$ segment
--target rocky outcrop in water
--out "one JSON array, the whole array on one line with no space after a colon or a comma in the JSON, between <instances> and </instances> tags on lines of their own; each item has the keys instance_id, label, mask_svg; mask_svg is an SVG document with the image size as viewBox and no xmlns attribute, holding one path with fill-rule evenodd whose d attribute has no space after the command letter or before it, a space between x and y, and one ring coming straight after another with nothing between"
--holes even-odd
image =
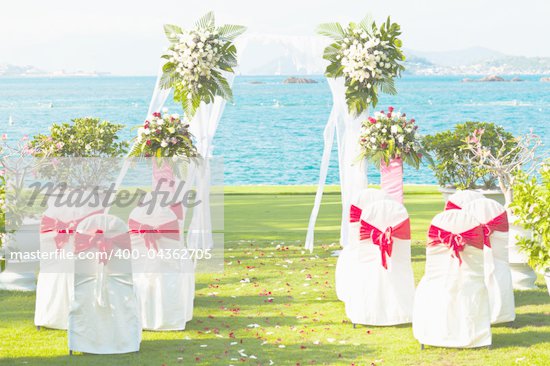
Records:
<instances>
[{"instance_id":1,"label":"rocky outcrop in water","mask_svg":"<svg viewBox=\"0 0 550 366\"><path fill-rule=\"evenodd\" d=\"M316 80L305 78L290 77L283 81L283 83L288 84L313 84L318 83Z\"/></svg>"},{"instance_id":2,"label":"rocky outcrop in water","mask_svg":"<svg viewBox=\"0 0 550 366\"><path fill-rule=\"evenodd\" d=\"M550 82L550 77L543 77L539 80L542 82Z\"/></svg>"}]
</instances>

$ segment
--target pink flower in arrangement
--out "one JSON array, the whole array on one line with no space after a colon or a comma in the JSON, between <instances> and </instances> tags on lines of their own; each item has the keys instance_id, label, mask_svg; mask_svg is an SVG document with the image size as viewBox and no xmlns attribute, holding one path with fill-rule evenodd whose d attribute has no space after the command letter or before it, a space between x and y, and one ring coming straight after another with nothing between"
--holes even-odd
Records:
<instances>
[{"instance_id":1,"label":"pink flower in arrangement","mask_svg":"<svg viewBox=\"0 0 550 366\"><path fill-rule=\"evenodd\" d=\"M6 140L8 137L9 136L5 133L3 133L1 137L2 140Z\"/></svg>"},{"instance_id":2,"label":"pink flower in arrangement","mask_svg":"<svg viewBox=\"0 0 550 366\"><path fill-rule=\"evenodd\" d=\"M376 119L372 117L368 117L369 122L372 124L373 124L377 123Z\"/></svg>"},{"instance_id":3,"label":"pink flower in arrangement","mask_svg":"<svg viewBox=\"0 0 550 366\"><path fill-rule=\"evenodd\" d=\"M415 123L415 119L414 118L410 120L410 123Z\"/></svg>"},{"instance_id":4,"label":"pink flower in arrangement","mask_svg":"<svg viewBox=\"0 0 550 366\"><path fill-rule=\"evenodd\" d=\"M160 118L161 117L161 113L159 112L154 112L152 115L155 117Z\"/></svg>"},{"instance_id":5,"label":"pink flower in arrangement","mask_svg":"<svg viewBox=\"0 0 550 366\"><path fill-rule=\"evenodd\" d=\"M403 112L402 117L406 117L406 113L404 113Z\"/></svg>"},{"instance_id":6,"label":"pink flower in arrangement","mask_svg":"<svg viewBox=\"0 0 550 366\"><path fill-rule=\"evenodd\" d=\"M383 110L380 111L381 114L385 114L385 111Z\"/></svg>"},{"instance_id":7,"label":"pink flower in arrangement","mask_svg":"<svg viewBox=\"0 0 550 366\"><path fill-rule=\"evenodd\" d=\"M394 109L391 105L389 108L388 106L388 110L390 114L394 111Z\"/></svg>"},{"instance_id":8,"label":"pink flower in arrangement","mask_svg":"<svg viewBox=\"0 0 550 366\"><path fill-rule=\"evenodd\" d=\"M27 138L29 138L27 134L25 134L24 136L23 134L22 141L25 141L29 139Z\"/></svg>"},{"instance_id":9,"label":"pink flower in arrangement","mask_svg":"<svg viewBox=\"0 0 550 366\"><path fill-rule=\"evenodd\" d=\"M151 140L147 140L146 143L147 146L150 146L152 144Z\"/></svg>"},{"instance_id":10,"label":"pink flower in arrangement","mask_svg":"<svg viewBox=\"0 0 550 366\"><path fill-rule=\"evenodd\" d=\"M388 145L386 142L382 142L384 143L381 143L380 148L382 149L386 149Z\"/></svg>"}]
</instances>

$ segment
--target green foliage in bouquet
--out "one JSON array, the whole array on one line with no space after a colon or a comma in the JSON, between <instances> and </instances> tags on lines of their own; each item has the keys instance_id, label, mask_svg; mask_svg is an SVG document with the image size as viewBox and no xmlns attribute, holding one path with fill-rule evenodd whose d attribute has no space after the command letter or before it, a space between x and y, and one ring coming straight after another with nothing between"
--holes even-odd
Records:
<instances>
[{"instance_id":1,"label":"green foliage in bouquet","mask_svg":"<svg viewBox=\"0 0 550 366\"><path fill-rule=\"evenodd\" d=\"M160 86L165 89L173 88L174 94L174 100L181 104L187 118L191 119L202 102L207 104L212 102L215 96L219 96L227 100L232 100L233 95L231 88L222 71L233 73L233 69L237 64L237 49L233 43L234 39L246 31L245 27L238 25L225 25L216 27L214 13L209 12L197 21L194 29L186 31L175 25L168 24L164 26L165 32L170 44L168 49L161 57L167 60L163 67L163 72L160 82Z\"/></svg>"},{"instance_id":2,"label":"green foliage in bouquet","mask_svg":"<svg viewBox=\"0 0 550 366\"><path fill-rule=\"evenodd\" d=\"M536 177L530 176L525 172L517 171L513 187L513 200L510 208L515 216L517 216L519 223L526 229L532 231L532 237L528 237L522 236L517 243L521 251L527 254L529 263L534 268L541 270L550 270L550 160L546 160L542 165L539 171L541 179L541 183L538 182Z\"/></svg>"},{"instance_id":3,"label":"green foliage in bouquet","mask_svg":"<svg viewBox=\"0 0 550 366\"><path fill-rule=\"evenodd\" d=\"M498 187L498 178L482 167L475 163L475 155L466 149L467 145L466 141L478 130L485 130L480 139L483 146L496 155L498 150L502 148L504 143L506 151L512 151L515 142L513 135L494 123L482 122L467 122L460 124L456 124L453 129L425 136L422 143L425 149L432 154L434 161L429 164L434 172L440 186L445 187L452 187L460 189L474 189L478 188L489 189L494 189Z\"/></svg>"},{"instance_id":4,"label":"green foliage in bouquet","mask_svg":"<svg viewBox=\"0 0 550 366\"><path fill-rule=\"evenodd\" d=\"M29 148L33 150L33 155L37 157L114 157L124 155L128 148L128 142L119 140L118 134L124 127L124 125L112 123L108 121L102 121L98 118L89 117L73 119L71 123L52 124L49 135L40 134L33 137L29 144Z\"/></svg>"},{"instance_id":5,"label":"green foliage in bouquet","mask_svg":"<svg viewBox=\"0 0 550 366\"><path fill-rule=\"evenodd\" d=\"M352 22L346 29L338 23L327 23L319 26L318 32L322 35L332 38L334 42L325 48L323 57L330 62L325 71L326 77L337 78L342 76L345 80L347 105L350 113L358 116L371 105L375 107L378 102L378 91L389 94L396 95L397 91L393 79L400 76L405 67L400 62L406 59L401 49L402 41L398 38L401 33L399 24L391 22L390 18L379 26L370 17L366 17L358 24Z\"/></svg>"}]
</instances>

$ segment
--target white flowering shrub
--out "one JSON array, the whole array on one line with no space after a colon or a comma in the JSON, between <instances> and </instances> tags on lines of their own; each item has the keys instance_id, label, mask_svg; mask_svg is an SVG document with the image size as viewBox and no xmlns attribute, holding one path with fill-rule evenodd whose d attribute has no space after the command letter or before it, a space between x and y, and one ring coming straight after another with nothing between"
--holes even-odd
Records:
<instances>
[{"instance_id":1,"label":"white flowering shrub","mask_svg":"<svg viewBox=\"0 0 550 366\"><path fill-rule=\"evenodd\" d=\"M154 113L148 117L143 126L138 129L138 134L130 156L161 157L183 156L192 157L197 157L197 152L193 143L188 124L182 121L179 114L169 114L167 109L165 108L162 113Z\"/></svg>"},{"instance_id":2,"label":"white flowering shrub","mask_svg":"<svg viewBox=\"0 0 550 366\"><path fill-rule=\"evenodd\" d=\"M244 26L234 25L224 25L216 28L214 14L210 12L201 18L195 25L194 29L186 31L175 25L164 25L165 32L170 44L169 48L162 56L166 61L163 67L163 73L160 86L166 89L173 88L174 92L174 100L180 102L188 120L194 115L201 102L208 103L212 102L215 96L219 96L227 100L232 100L232 90L221 71L234 72L233 68L237 66L236 49L232 41L246 30Z\"/></svg>"},{"instance_id":3,"label":"white flowering shrub","mask_svg":"<svg viewBox=\"0 0 550 366\"><path fill-rule=\"evenodd\" d=\"M387 113L384 111L377 112L362 123L360 139L361 155L372 162L378 167L383 160L387 166L392 159L401 159L406 163L418 169L421 161L423 157L430 157L423 148L421 142L421 138L418 133L418 127L413 119L408 119L405 113L395 112L393 107L389 107Z\"/></svg>"},{"instance_id":4,"label":"white flowering shrub","mask_svg":"<svg viewBox=\"0 0 550 366\"><path fill-rule=\"evenodd\" d=\"M393 79L400 76L405 67L401 63L405 58L401 50L402 42L398 37L401 33L398 23L391 23L390 18L379 27L368 17L358 24L352 22L345 30L339 23L331 23L323 24L318 28L319 33L332 38L335 42L325 48L324 58L330 62L325 72L326 76L335 78L344 76L346 89L346 100L350 113L358 115L371 105L375 107L378 102L378 91L390 94L397 94Z\"/></svg>"}]
</instances>

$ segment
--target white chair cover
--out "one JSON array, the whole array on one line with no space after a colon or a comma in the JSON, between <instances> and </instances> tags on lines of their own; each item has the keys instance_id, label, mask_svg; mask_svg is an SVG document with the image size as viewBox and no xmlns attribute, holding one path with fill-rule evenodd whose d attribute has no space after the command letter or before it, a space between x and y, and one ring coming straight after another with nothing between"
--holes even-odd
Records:
<instances>
[{"instance_id":1,"label":"white chair cover","mask_svg":"<svg viewBox=\"0 0 550 366\"><path fill-rule=\"evenodd\" d=\"M393 247L391 256L386 256L388 264L387 269L383 267L382 262L381 247L374 244L372 239L363 240L358 246L356 253L353 278L347 298L346 305L346 313L349 319L355 324L363 324L383 326L407 323L412 321L412 307L414 299L414 280L411 262L410 227L408 214L404 206L394 200L382 200L366 206L362 213L361 220L369 223L384 233L388 227L396 228L402 226L406 226L409 233L409 239L399 239L393 235Z\"/></svg>"},{"instance_id":2,"label":"white chair cover","mask_svg":"<svg viewBox=\"0 0 550 366\"><path fill-rule=\"evenodd\" d=\"M361 213L367 205L383 200L388 200L392 198L381 190L370 188L366 188L357 193L351 203L352 206L349 218L350 233L349 240L350 244L340 251L335 270L335 281L336 291L338 299L345 302L354 282L354 274L358 271L353 267L358 263L356 259L358 254L359 242L360 219Z\"/></svg>"},{"instance_id":3,"label":"white chair cover","mask_svg":"<svg viewBox=\"0 0 550 366\"><path fill-rule=\"evenodd\" d=\"M449 197L447 201L445 206L445 210L454 209L460 209L466 204L472 201L479 199L484 198L483 194L475 191L469 190L462 190L456 192Z\"/></svg>"},{"instance_id":4,"label":"white chair cover","mask_svg":"<svg viewBox=\"0 0 550 366\"><path fill-rule=\"evenodd\" d=\"M413 319L413 335L422 344L445 347L458 347L463 348L487 346L491 344L490 313L488 296L484 281L483 263L484 259L483 251L471 245L466 245L460 256L462 264L447 245L429 245L427 249L425 274L416 290ZM435 216L431 224L454 234L463 233L478 226L477 220L462 210L449 210ZM477 245L482 249L483 239L481 235Z\"/></svg>"},{"instance_id":5,"label":"white chair cover","mask_svg":"<svg viewBox=\"0 0 550 366\"><path fill-rule=\"evenodd\" d=\"M195 283L194 274L194 262L188 257L184 259L168 258L168 256L159 256L159 251L172 250L172 253L180 253L183 257L185 248L183 232L179 230L177 236L160 234L153 236L158 250L147 247L144 235L131 233L132 248L140 253L139 258L133 260L134 284L141 308L141 318L143 329L160 331L185 329L186 323L192 319ZM177 217L171 209L166 207L155 207L151 213L147 214L147 206L135 208L131 213L129 219L131 232L133 226L132 221L144 224L156 228L180 228Z\"/></svg>"},{"instance_id":6,"label":"white chair cover","mask_svg":"<svg viewBox=\"0 0 550 366\"><path fill-rule=\"evenodd\" d=\"M60 257L47 259L43 257L40 263L40 270L37 281L35 309L35 325L49 328L66 330L70 304L73 298L74 278L74 263L70 258L62 259L63 252L68 253L73 251L74 245L74 235L66 235L66 242L58 249L55 239L58 234L58 229L51 227L45 231L42 225L40 236L40 248L41 252L53 253L59 251ZM63 230L71 227L75 230L77 222L98 209L87 207L78 208L72 207L57 207L50 205L43 215L43 219L51 219L60 223L59 229Z\"/></svg>"},{"instance_id":7,"label":"white chair cover","mask_svg":"<svg viewBox=\"0 0 550 366\"><path fill-rule=\"evenodd\" d=\"M141 339L141 328L139 312L139 305L134 291L131 271L132 267L130 257L116 256L116 252L119 248L115 242L113 246L115 253L106 263L101 263L98 259L98 248L94 246L81 253L86 254L92 253L93 256L76 257L75 262L75 276L74 299L71 305L69 316L68 333L69 350L74 351L97 354L113 354L135 352L139 351ZM104 238L116 238L120 243L124 239L129 245L128 229L127 224L115 216L99 214L90 217L84 220L79 224L76 235L83 234L93 237L97 230L103 231ZM75 236L76 241L80 240Z\"/></svg>"},{"instance_id":8,"label":"white chair cover","mask_svg":"<svg viewBox=\"0 0 550 366\"><path fill-rule=\"evenodd\" d=\"M489 301L491 308L491 321L493 324L507 322L515 320L515 306L511 272L508 257L508 220L505 208L500 204L494 200L484 198L476 200L464 205L462 209L477 219L479 223L487 227L486 232L489 236L489 240L490 246L484 245L484 263L485 283L488 289ZM502 231L495 229L495 228L500 223Z\"/></svg>"}]
</instances>

